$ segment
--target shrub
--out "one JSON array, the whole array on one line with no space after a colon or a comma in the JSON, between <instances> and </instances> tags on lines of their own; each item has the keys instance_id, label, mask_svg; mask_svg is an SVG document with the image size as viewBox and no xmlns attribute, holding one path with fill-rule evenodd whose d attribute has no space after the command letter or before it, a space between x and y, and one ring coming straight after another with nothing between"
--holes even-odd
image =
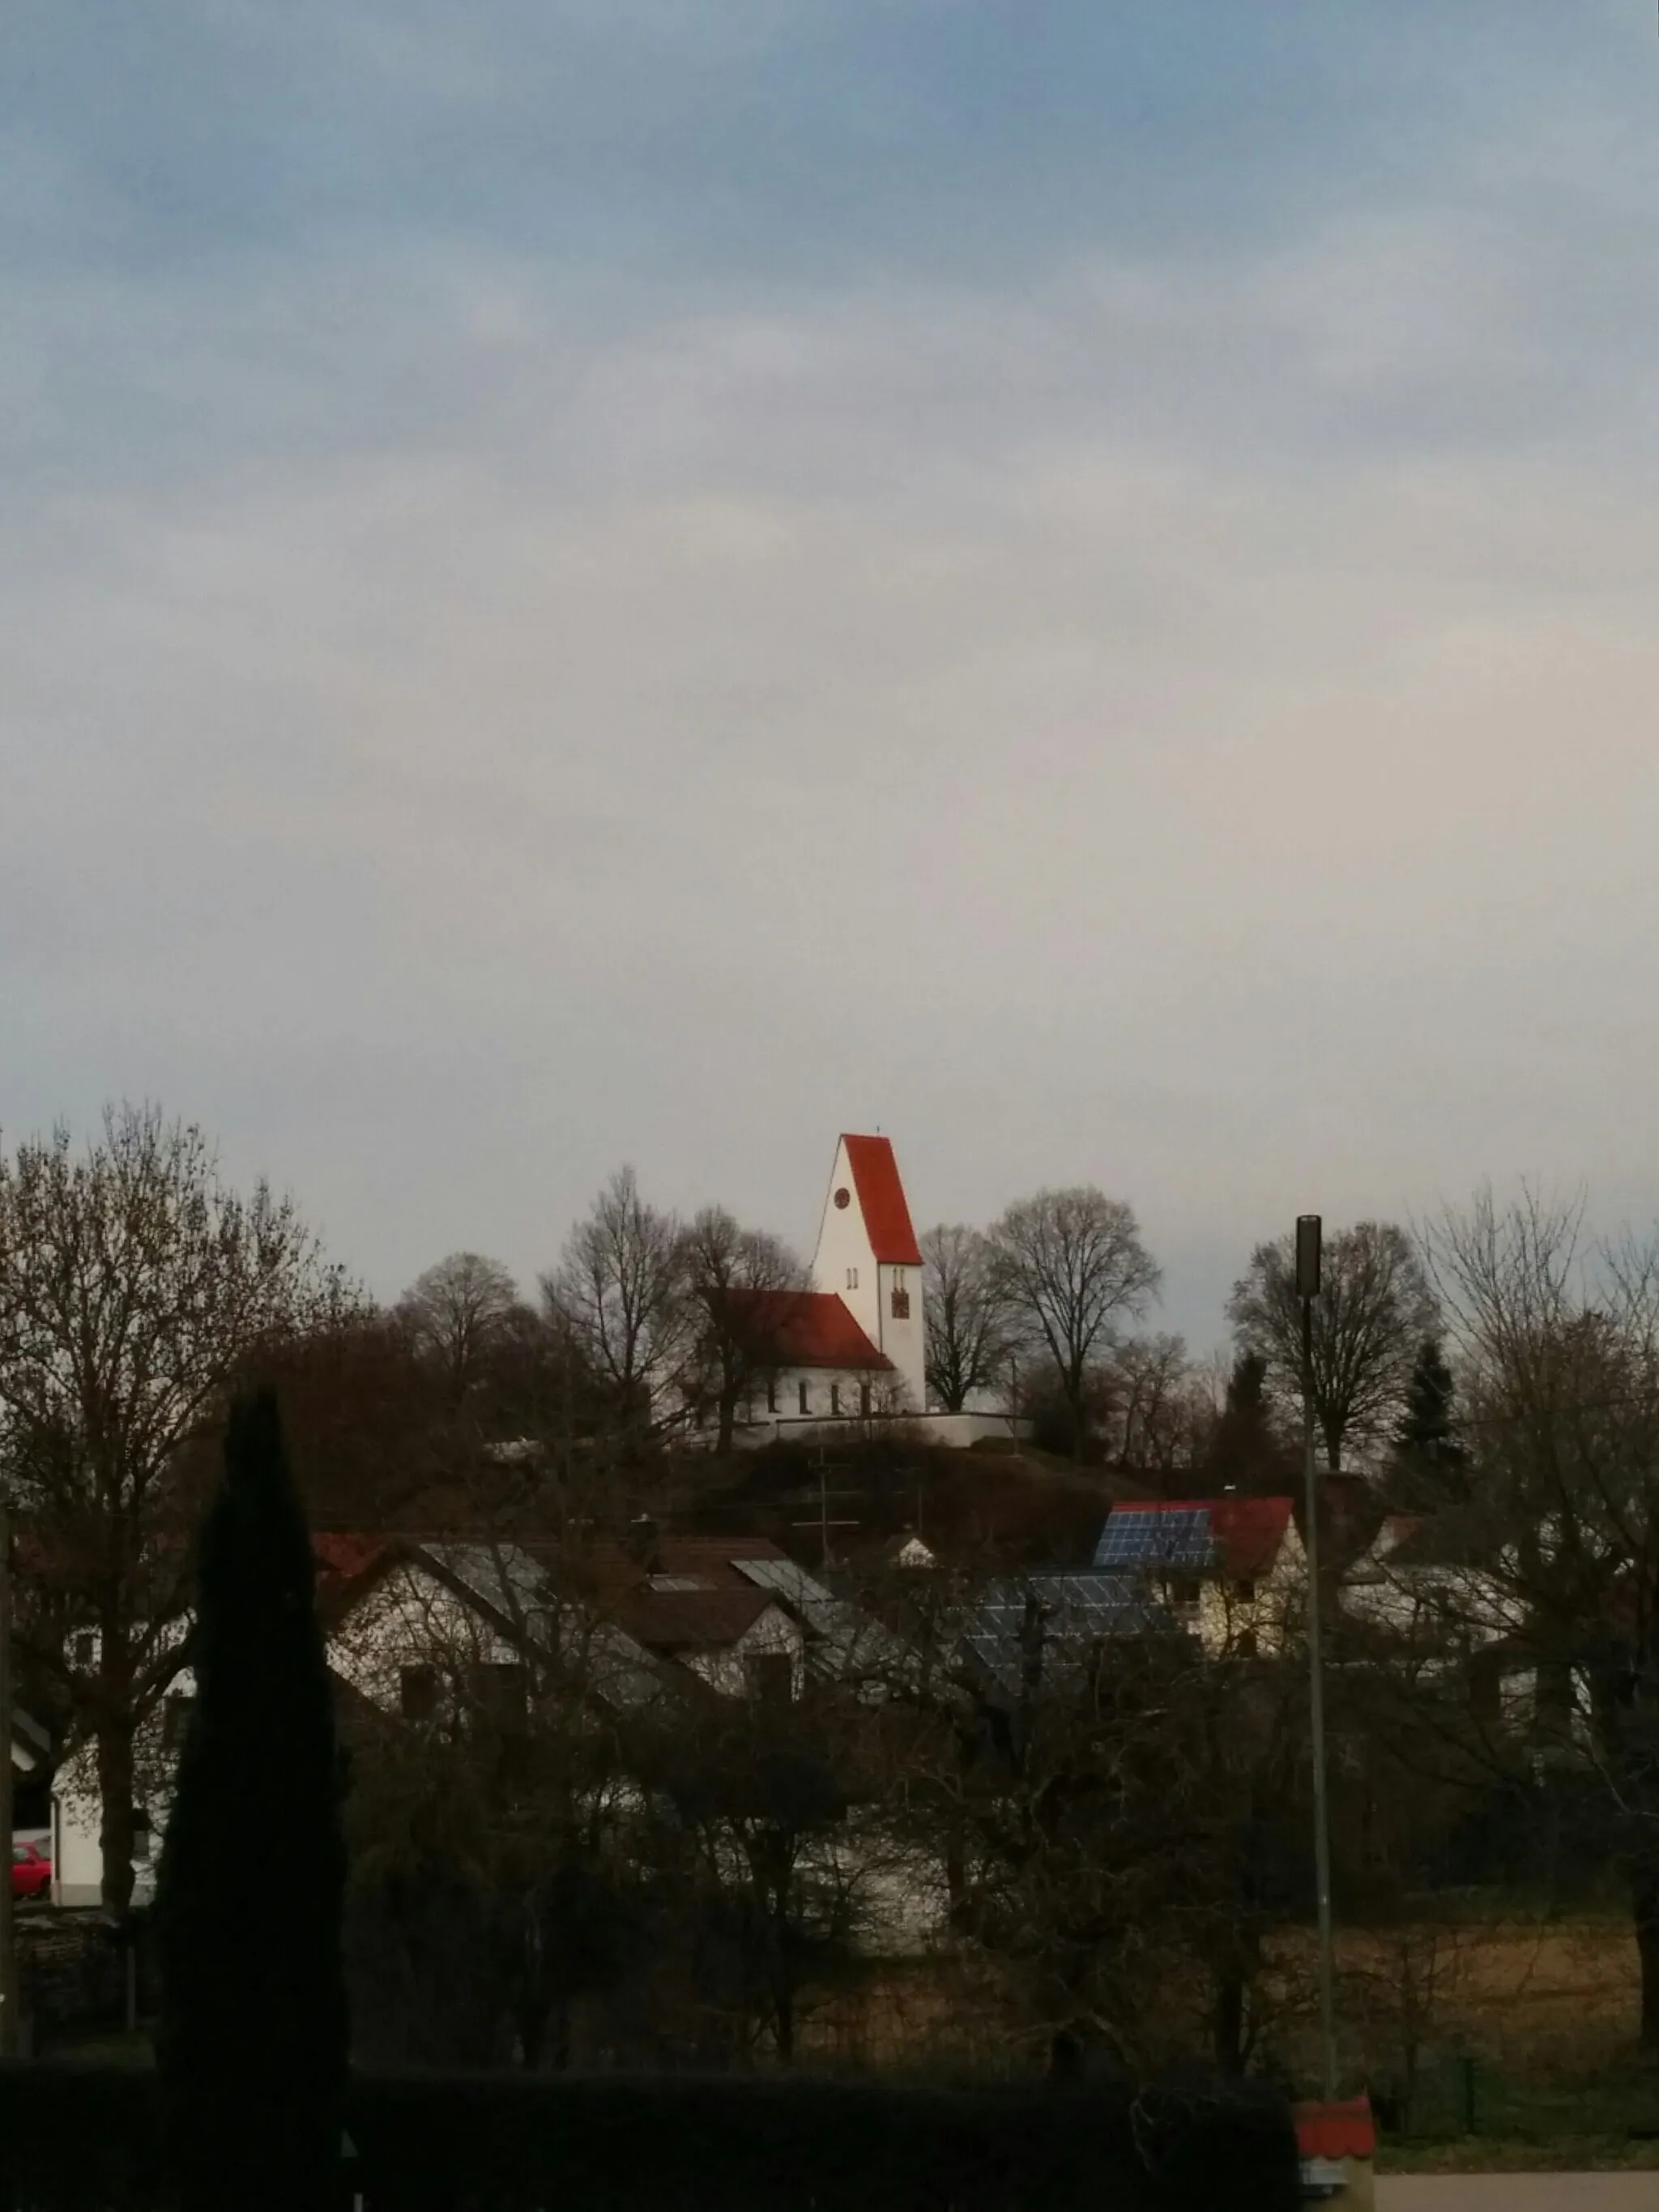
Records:
<instances>
[{"instance_id":1,"label":"shrub","mask_svg":"<svg viewBox=\"0 0 1659 2212\"><path fill-rule=\"evenodd\" d=\"M1001 2085L948 2089L792 2079L406 2075L359 2078L353 2085L348 2124L359 2154L355 2185L375 2212L1291 2212L1299 2202L1296 2154L1287 2106L1270 2094L1228 2088L1135 2091L1113 2086ZM169 2203L158 2179L155 2081L149 2074L41 2065L0 2073L0 2212L161 2212Z\"/></svg>"}]
</instances>

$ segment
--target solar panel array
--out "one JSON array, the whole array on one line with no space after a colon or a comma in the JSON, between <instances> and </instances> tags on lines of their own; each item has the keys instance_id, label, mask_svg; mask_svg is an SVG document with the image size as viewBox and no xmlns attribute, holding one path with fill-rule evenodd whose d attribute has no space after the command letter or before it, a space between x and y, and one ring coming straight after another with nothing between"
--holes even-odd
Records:
<instances>
[{"instance_id":1,"label":"solar panel array","mask_svg":"<svg viewBox=\"0 0 1659 2212\"><path fill-rule=\"evenodd\" d=\"M1119 1506L1109 1514L1096 1550L1095 1568L1120 1574L1155 1568L1200 1569L1214 1564L1218 1549L1207 1506L1153 1510Z\"/></svg>"},{"instance_id":2,"label":"solar panel array","mask_svg":"<svg viewBox=\"0 0 1659 2212\"><path fill-rule=\"evenodd\" d=\"M966 1621L965 1645L991 1674L1011 1689L1018 1687L1031 1654L1034 1631L1040 1634L1042 1679L1051 1684L1086 1668L1103 1638L1170 1633L1174 1626L1167 1612L1124 1574L1090 1570L1050 1571L987 1586Z\"/></svg>"}]
</instances>

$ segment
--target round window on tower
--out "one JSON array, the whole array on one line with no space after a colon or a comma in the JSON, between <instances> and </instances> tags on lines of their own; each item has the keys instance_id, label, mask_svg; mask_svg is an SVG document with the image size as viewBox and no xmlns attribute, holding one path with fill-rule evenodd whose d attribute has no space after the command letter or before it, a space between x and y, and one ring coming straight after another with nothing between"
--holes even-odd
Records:
<instances>
[{"instance_id":1,"label":"round window on tower","mask_svg":"<svg viewBox=\"0 0 1659 2212\"><path fill-rule=\"evenodd\" d=\"M850 1203L850 1191L844 1186L835 1190L834 1203L838 1209L845 1209Z\"/></svg>"}]
</instances>

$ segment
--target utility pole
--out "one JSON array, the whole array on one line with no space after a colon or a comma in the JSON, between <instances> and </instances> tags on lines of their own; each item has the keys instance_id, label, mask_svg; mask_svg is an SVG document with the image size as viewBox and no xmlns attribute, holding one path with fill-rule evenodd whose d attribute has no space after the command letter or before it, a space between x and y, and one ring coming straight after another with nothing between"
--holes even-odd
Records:
<instances>
[{"instance_id":1,"label":"utility pole","mask_svg":"<svg viewBox=\"0 0 1659 2212\"><path fill-rule=\"evenodd\" d=\"M1305 1547L1307 1566L1307 1627L1310 1656L1310 1711L1314 1790L1315 1848L1323 2092L1327 2102L1335 2100L1337 2087L1337 2057L1327 1765L1323 1709L1317 1465L1313 1383L1313 1306L1321 1291L1322 1217L1304 1214L1296 1223L1296 1289L1301 1305L1304 1419Z\"/></svg>"},{"instance_id":2,"label":"utility pole","mask_svg":"<svg viewBox=\"0 0 1659 2212\"><path fill-rule=\"evenodd\" d=\"M11 1543L9 1510L3 1495L0 1495L0 1832L6 1838L7 1852L3 1881L0 1882L0 2060L13 2060L20 2054L21 2040L10 1850L13 1827L13 1720Z\"/></svg>"},{"instance_id":3,"label":"utility pole","mask_svg":"<svg viewBox=\"0 0 1659 2212\"><path fill-rule=\"evenodd\" d=\"M829 1469L823 1447L819 1447L815 1455L817 1480L817 1515L813 1522L795 1522L792 1525L798 1528L817 1527L819 1534L821 1569L827 1570L836 1565L831 1547L831 1531L837 1528L855 1528L861 1525L857 1520L833 1518L828 1510L830 1503L841 1498L858 1496L858 1492L832 1492L828 1486L828 1474L832 1472L839 1474L847 1471L842 1468ZM810 1502L811 1492L803 1494L799 1502Z\"/></svg>"}]
</instances>

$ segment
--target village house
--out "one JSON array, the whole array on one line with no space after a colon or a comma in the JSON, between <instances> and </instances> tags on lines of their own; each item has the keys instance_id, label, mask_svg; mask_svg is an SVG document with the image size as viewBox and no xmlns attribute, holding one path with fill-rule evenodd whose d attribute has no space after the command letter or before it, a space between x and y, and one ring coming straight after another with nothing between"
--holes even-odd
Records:
<instances>
[{"instance_id":1,"label":"village house","mask_svg":"<svg viewBox=\"0 0 1659 2212\"><path fill-rule=\"evenodd\" d=\"M766 1539L662 1539L647 1531L631 1545L599 1545L563 1575L516 1543L426 1541L325 1533L315 1535L318 1606L344 1725L360 1712L416 1724L459 1709L528 1716L533 1694L556 1681L579 1700L620 1712L639 1711L655 1700L711 1693L721 1698L799 1699L810 1671L843 1672L853 1664L866 1623ZM55 1904L94 1908L101 1901L100 1820L92 1746L82 1745L57 1770L50 1796ZM176 1759L193 1700L193 1677L182 1669L141 1732L135 1764L144 1800L138 1808L135 1903L149 1902ZM44 1757L44 1746L15 1735L14 1767Z\"/></svg>"},{"instance_id":2,"label":"village house","mask_svg":"<svg viewBox=\"0 0 1659 2212\"><path fill-rule=\"evenodd\" d=\"M1342 1604L1346 1616L1377 1638L1395 1658L1407 1658L1424 1689L1455 1685L1468 1696L1469 1711L1480 1725L1531 1736L1542 1759L1583 1755L1590 1742L1589 1688L1581 1673L1569 1666L1540 1667L1537 1637L1515 1589L1512 1565L1502 1547L1492 1547L1455 1511L1435 1515L1389 1514L1343 1577Z\"/></svg>"},{"instance_id":3,"label":"village house","mask_svg":"<svg viewBox=\"0 0 1659 2212\"><path fill-rule=\"evenodd\" d=\"M1305 1553L1290 1498L1230 1495L1209 1500L1138 1501L1114 1505L1097 1545L1093 1566L1102 1573L1132 1579L1157 1598L1209 1655L1244 1658L1277 1656L1297 1632L1297 1613L1305 1585Z\"/></svg>"}]
</instances>

